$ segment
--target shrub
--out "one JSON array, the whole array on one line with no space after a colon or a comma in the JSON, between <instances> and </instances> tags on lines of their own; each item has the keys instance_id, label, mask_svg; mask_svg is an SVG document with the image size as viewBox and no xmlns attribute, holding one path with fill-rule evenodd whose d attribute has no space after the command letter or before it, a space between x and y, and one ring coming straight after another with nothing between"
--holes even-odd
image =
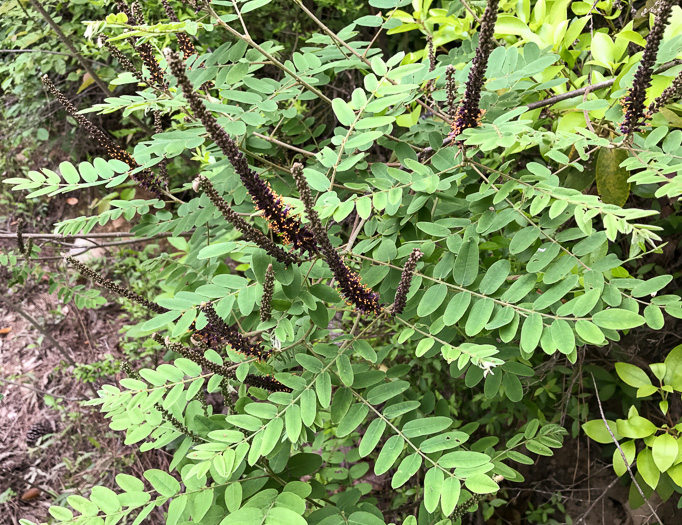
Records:
<instances>
[{"instance_id":1,"label":"shrub","mask_svg":"<svg viewBox=\"0 0 682 525\"><path fill-rule=\"evenodd\" d=\"M666 16L657 18L646 45L661 49L641 67L631 60L611 84L562 98L574 73L562 56L580 51L581 22L560 49L542 48L528 35L505 47L494 39L499 2L491 0L482 14L479 38L417 62L402 52L387 56L370 41L358 40L357 26L395 32L407 22L395 12L404 0L370 0L383 14L366 15L335 33L324 26L286 59L277 45L253 40L232 2L201 3L196 18L147 25L127 6L88 26L92 38L105 31L112 46L135 42L129 71L120 73L114 83L136 85L136 94L109 98L88 111L155 116L156 132L129 152L73 109L69 110L114 157L60 166L60 173L45 169L5 181L37 198L95 186L137 185L135 198L111 201L111 208L98 215L61 221L55 231L64 235L86 232L121 216L132 223L131 234L141 238L167 236L176 252L148 259L143 265L164 290L158 297L144 297L71 260L70 265L103 288L148 308L150 317L136 332L153 338L171 357L160 366L139 369L131 362L119 386L105 385L93 401L139 451L168 447L174 456L169 471L147 470L143 480L118 474L119 491L94 486L89 497L68 496L70 508L54 506L49 512L59 522L142 522L155 507L167 508L167 523L419 523L449 523L482 505L505 484L524 481L515 464L529 464L561 447L564 433L549 402L535 415L524 408L528 382L540 365L575 364L580 354L594 352L641 325L660 331L666 314L682 318L680 296L659 293L673 277L633 278L624 266L659 248L659 228L648 221L657 211L626 206L631 186L654 185L655 197L679 196L682 132L662 125L662 115L642 108L650 94L624 95L628 79L650 76L678 55L678 48L662 38ZM642 477L655 490L665 466L679 472L682 456L667 452L680 430L665 428L665 464L653 461L660 475ZM187 43L206 34L223 36L225 44L198 54ZM568 178L595 177L600 197L570 188ZM545 106L566 99L559 124L541 114ZM160 52L152 43L168 44L177 35L184 53ZM268 2L252 0L239 6L243 14ZM654 389L671 394L680 386L673 382ZM597 63L595 79L607 74L610 65ZM218 408L206 402L207 393L221 398ZM622 132L621 96L627 114ZM588 422L589 436L601 422ZM587 51L578 67L588 67ZM656 128L643 134L646 121Z\"/></svg>"}]
</instances>

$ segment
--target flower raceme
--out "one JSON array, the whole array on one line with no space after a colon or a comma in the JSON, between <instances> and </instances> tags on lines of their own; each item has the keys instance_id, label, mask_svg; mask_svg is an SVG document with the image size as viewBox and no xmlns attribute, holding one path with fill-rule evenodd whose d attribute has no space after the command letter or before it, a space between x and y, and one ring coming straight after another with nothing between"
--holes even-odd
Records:
<instances>
[{"instance_id":1,"label":"flower raceme","mask_svg":"<svg viewBox=\"0 0 682 525\"><path fill-rule=\"evenodd\" d=\"M645 107L646 91L650 87L657 55L664 32L670 18L673 6L676 2L672 0L659 0L655 21L646 39L646 44L640 64L635 74L632 86L621 102L625 115L621 127L621 132L626 135L639 131L651 114ZM654 106L655 102L651 105L658 109L664 104Z\"/></svg>"},{"instance_id":2,"label":"flower raceme","mask_svg":"<svg viewBox=\"0 0 682 525\"><path fill-rule=\"evenodd\" d=\"M394 315L401 314L405 307L413 276L418 262L424 254L418 249L414 249L411 253L406 262L401 275L401 279L396 293L394 303L390 312Z\"/></svg>"},{"instance_id":3,"label":"flower raceme","mask_svg":"<svg viewBox=\"0 0 682 525\"><path fill-rule=\"evenodd\" d=\"M213 186L210 180L205 175L199 175L195 180L193 184L195 191L202 189L212 202L220 211L224 218L243 234L246 239L254 243L264 250L270 255L280 262L286 265L297 262L294 255L278 246L269 238L259 230L249 224L237 214L223 198L218 193Z\"/></svg>"},{"instance_id":4,"label":"flower raceme","mask_svg":"<svg viewBox=\"0 0 682 525\"><path fill-rule=\"evenodd\" d=\"M250 168L245 156L239 149L237 144L219 124L213 115L207 110L202 101L193 89L191 84L185 72L185 66L177 54L169 50L164 51L171 70L177 81L194 114L202 123L211 137L228 159L250 195L255 206L263 215L274 232L281 236L284 244L290 244L302 253L317 253L318 249L312 232L303 226L298 218L292 215L292 209L285 204L280 196L275 193L267 182L260 178L258 174Z\"/></svg>"},{"instance_id":5,"label":"flower raceme","mask_svg":"<svg viewBox=\"0 0 682 525\"><path fill-rule=\"evenodd\" d=\"M488 4L482 17L479 35L479 41L466 84L464 95L456 112L452 126L451 138L456 137L466 129L477 127L483 112L479 107L488 61L494 45L494 31L499 5L499 0L488 0Z\"/></svg>"},{"instance_id":6,"label":"flower raceme","mask_svg":"<svg viewBox=\"0 0 682 525\"><path fill-rule=\"evenodd\" d=\"M343 261L337 250L333 247L317 213L313 208L313 203L310 189L303 174L303 166L299 163L295 163L292 168L292 174L296 183L315 237L324 258L331 270L337 282L338 287L345 299L360 312L365 314L370 313L380 314L381 310L381 305L379 301L379 295L362 283L359 275L349 268Z\"/></svg>"},{"instance_id":7,"label":"flower raceme","mask_svg":"<svg viewBox=\"0 0 682 525\"><path fill-rule=\"evenodd\" d=\"M68 100L64 94L60 92L48 77L45 74L41 79L46 88L58 101L64 108L80 125L86 129L95 140L106 150L108 155L112 158L123 162L129 166L132 170L141 167L128 152L116 143L103 131L96 126L89 120L79 113L75 106ZM155 194L157 197L161 197L161 184L151 170L147 168L130 176L141 186Z\"/></svg>"}]
</instances>

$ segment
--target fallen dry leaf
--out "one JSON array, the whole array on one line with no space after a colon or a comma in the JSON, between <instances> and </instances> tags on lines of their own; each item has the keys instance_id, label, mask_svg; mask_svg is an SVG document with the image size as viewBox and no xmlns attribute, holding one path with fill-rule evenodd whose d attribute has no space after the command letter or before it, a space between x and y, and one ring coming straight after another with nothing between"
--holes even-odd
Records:
<instances>
[{"instance_id":1,"label":"fallen dry leaf","mask_svg":"<svg viewBox=\"0 0 682 525\"><path fill-rule=\"evenodd\" d=\"M40 496L40 490L36 488L31 488L22 494L21 498L21 501L30 501L36 499Z\"/></svg>"}]
</instances>

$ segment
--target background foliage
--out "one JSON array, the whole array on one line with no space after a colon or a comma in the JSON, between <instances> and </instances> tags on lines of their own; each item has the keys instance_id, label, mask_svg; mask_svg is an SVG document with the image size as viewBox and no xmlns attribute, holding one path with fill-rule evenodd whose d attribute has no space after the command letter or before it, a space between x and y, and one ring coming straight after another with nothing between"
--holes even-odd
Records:
<instances>
[{"instance_id":1,"label":"background foliage","mask_svg":"<svg viewBox=\"0 0 682 525\"><path fill-rule=\"evenodd\" d=\"M141 320L124 335L142 350L127 352L126 378L104 384L92 401L110 421L110 427L143 452L162 447L174 455L168 470L149 469L141 480L125 474L116 475L117 491L98 485L51 508L52 519L65 523L140 523L159 507L169 523L456 523L469 511L490 518L514 484L524 482L523 468L561 448L566 435L586 434L604 447L616 474L631 482L631 505L640 506L655 492L663 500L682 495L681 405L682 347L670 344L660 352L628 363L618 342L629 333L673 330L682 308L674 278L679 277L679 196L682 191L680 105L673 102L654 115L645 131L623 136L621 100L631 86L654 18L648 4L617 2L500 2L481 100L481 122L453 138L451 124L473 66L485 4L396 0L361 2L214 1L205 5L173 4L181 22L169 22L161 4L144 4L146 24L135 26L115 3L49 3L44 6L112 92L102 99L91 79L29 6L12 0L0 7L2 46L22 53L2 62L3 114L13 129L6 142L5 183L35 199L55 199L66 193L94 196L87 213L55 223L55 234L86 234L123 217L135 237L168 240L162 249L141 255L138 266L154 281L142 285L126 263L114 274L155 304L155 313L132 304ZM198 96L259 174L308 227L310 216L290 171L300 161L319 215L345 264L379 295L383 308L377 315L363 315L337 290L338 278L317 253L286 267L245 237L226 220L207 193L191 185L198 174L207 177L227 206L274 239L280 239L254 207L240 171L190 105L169 69L162 48L178 48L178 33L190 36L198 53L187 59L187 75ZM168 164L169 181L159 194L136 185L128 164L112 158L69 117L41 119L47 98L38 81L46 73L82 112L133 154L138 172ZM682 9L675 5L662 40L647 101L655 100L682 69ZM210 301L219 317L268 351L266 360L235 351L234 345L201 345L192 335L216 328L205 312ZM0 254L12 290L40 277L42 246ZM153 84L145 61L142 83L99 45L105 36L140 68L139 45L150 42L168 85ZM50 289L86 309L106 302L96 287L72 284L67 264L62 275L50 275ZM405 262L415 248L422 252L402 314L390 314ZM58 153L24 173L15 152L31 157L40 145ZM262 319L264 287L272 285L271 318ZM374 489L383 477L390 477L391 494ZM569 98L560 95L588 86L592 88ZM160 115L161 129L154 129L153 113ZM271 263L275 283L265 277Z\"/></svg>"}]
</instances>

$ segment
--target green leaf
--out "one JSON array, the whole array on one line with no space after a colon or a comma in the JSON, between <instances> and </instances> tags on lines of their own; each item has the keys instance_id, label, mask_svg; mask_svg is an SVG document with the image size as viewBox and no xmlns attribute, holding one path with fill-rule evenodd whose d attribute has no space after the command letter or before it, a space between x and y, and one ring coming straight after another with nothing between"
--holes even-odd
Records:
<instances>
[{"instance_id":1,"label":"green leaf","mask_svg":"<svg viewBox=\"0 0 682 525\"><path fill-rule=\"evenodd\" d=\"M673 278L671 275L661 275L643 282L635 286L632 290L632 297L641 297L654 294L669 284Z\"/></svg>"},{"instance_id":2,"label":"green leaf","mask_svg":"<svg viewBox=\"0 0 682 525\"><path fill-rule=\"evenodd\" d=\"M301 416L303 424L309 427L312 425L315 419L317 405L315 392L311 389L306 389L301 394L300 402L301 410ZM247 408L255 404L254 402L245 407Z\"/></svg>"},{"instance_id":3,"label":"green leaf","mask_svg":"<svg viewBox=\"0 0 682 525\"><path fill-rule=\"evenodd\" d=\"M479 266L479 261L478 244L472 237L462 244L456 258L454 267L453 276L458 285L465 286L469 286L474 282L478 274Z\"/></svg>"},{"instance_id":4,"label":"green leaf","mask_svg":"<svg viewBox=\"0 0 682 525\"><path fill-rule=\"evenodd\" d=\"M620 443L620 451L617 447L614 451L612 461L615 473L619 476L621 476L627 472L627 468L621 454L621 449L626 457L628 464L632 464L635 457L636 449L635 440L628 440Z\"/></svg>"},{"instance_id":5,"label":"green leaf","mask_svg":"<svg viewBox=\"0 0 682 525\"><path fill-rule=\"evenodd\" d=\"M627 150L618 148L607 148L601 147L597 156L596 173L596 180L598 193L601 197L603 202L607 204L614 204L618 206L623 206L629 197L630 191L630 184L628 180L630 173L626 168L619 165L629 157ZM596 32L595 38L602 34Z\"/></svg>"},{"instance_id":6,"label":"green leaf","mask_svg":"<svg viewBox=\"0 0 682 525\"><path fill-rule=\"evenodd\" d=\"M380 440L386 427L386 422L382 419L374 419L368 427L364 435L360 444L358 454L359 452L360 457L365 457L373 451Z\"/></svg>"},{"instance_id":7,"label":"green leaf","mask_svg":"<svg viewBox=\"0 0 682 525\"><path fill-rule=\"evenodd\" d=\"M338 356L336 363L339 375L339 376L344 384L349 387L353 385L354 375L348 355L342 354Z\"/></svg>"},{"instance_id":8,"label":"green leaf","mask_svg":"<svg viewBox=\"0 0 682 525\"><path fill-rule=\"evenodd\" d=\"M523 396L523 388L520 381L516 375L512 374L504 374L502 380L502 385L504 386L505 392L508 398L513 402L518 402L522 400ZM502 372L496 372L499 374Z\"/></svg>"},{"instance_id":9,"label":"green leaf","mask_svg":"<svg viewBox=\"0 0 682 525\"><path fill-rule=\"evenodd\" d=\"M587 342L593 344L601 344L604 340L604 336L600 329L593 323L589 321L584 320L580 320L575 324L576 331L580 337L584 339Z\"/></svg>"},{"instance_id":10,"label":"green leaf","mask_svg":"<svg viewBox=\"0 0 682 525\"><path fill-rule=\"evenodd\" d=\"M354 351L365 359L373 363L377 363L377 356L376 352L369 343L363 339L360 339L353 342L352 346Z\"/></svg>"},{"instance_id":11,"label":"green leaf","mask_svg":"<svg viewBox=\"0 0 682 525\"><path fill-rule=\"evenodd\" d=\"M651 381L647 375L643 370L636 366L628 363L619 362L615 364L615 368L618 375L625 383L633 387L638 388L645 386L651 386Z\"/></svg>"},{"instance_id":12,"label":"green leaf","mask_svg":"<svg viewBox=\"0 0 682 525\"><path fill-rule=\"evenodd\" d=\"M541 311L557 302L565 296L578 283L579 277L576 275L571 275L542 293L534 302L532 306L533 310Z\"/></svg>"},{"instance_id":13,"label":"green leaf","mask_svg":"<svg viewBox=\"0 0 682 525\"><path fill-rule=\"evenodd\" d=\"M444 284L437 284L430 287L423 296L417 308L417 315L421 317L425 317L437 310L446 298L448 287Z\"/></svg>"},{"instance_id":14,"label":"green leaf","mask_svg":"<svg viewBox=\"0 0 682 525\"><path fill-rule=\"evenodd\" d=\"M494 301L489 298L476 300L470 311L465 327L465 334L470 337L477 335L483 329L490 319L495 305Z\"/></svg>"},{"instance_id":15,"label":"green leaf","mask_svg":"<svg viewBox=\"0 0 682 525\"><path fill-rule=\"evenodd\" d=\"M373 405L377 405L385 402L402 393L410 387L410 383L406 381L398 380L376 386L368 391L366 398L369 403Z\"/></svg>"},{"instance_id":16,"label":"green leaf","mask_svg":"<svg viewBox=\"0 0 682 525\"><path fill-rule=\"evenodd\" d=\"M284 420L280 417L276 417L267 424L261 444L261 449L260 451L261 455L266 456L273 450L278 443L280 439L284 425Z\"/></svg>"},{"instance_id":17,"label":"green leaf","mask_svg":"<svg viewBox=\"0 0 682 525\"><path fill-rule=\"evenodd\" d=\"M581 426L586 435L595 441L602 444L613 443L613 439L602 419L598 419L594 420L588 421ZM610 429L615 432L616 423L607 419Z\"/></svg>"},{"instance_id":18,"label":"green leaf","mask_svg":"<svg viewBox=\"0 0 682 525\"><path fill-rule=\"evenodd\" d=\"M637 456L637 470L646 484L653 489L656 489L660 478L660 471L654 461L652 455L652 451L647 447L642 450Z\"/></svg>"},{"instance_id":19,"label":"green leaf","mask_svg":"<svg viewBox=\"0 0 682 525\"><path fill-rule=\"evenodd\" d=\"M342 125L346 126L350 126L355 120L355 114L348 104L342 99L337 98L332 100L332 108L337 118Z\"/></svg>"},{"instance_id":20,"label":"green leaf","mask_svg":"<svg viewBox=\"0 0 682 525\"><path fill-rule=\"evenodd\" d=\"M575 348L575 337L570 325L566 320L560 319L556 319L549 328L553 339L559 350L562 354L567 355L571 353Z\"/></svg>"},{"instance_id":21,"label":"green leaf","mask_svg":"<svg viewBox=\"0 0 682 525\"><path fill-rule=\"evenodd\" d=\"M634 328L645 323L645 319L638 314L625 309L613 308L594 313L592 320L598 327L614 330L622 330Z\"/></svg>"},{"instance_id":22,"label":"green leaf","mask_svg":"<svg viewBox=\"0 0 682 525\"><path fill-rule=\"evenodd\" d=\"M319 375L316 379L316 390L318 398L320 405L324 408L329 408L331 401L332 390L331 383L331 377L329 372L325 371Z\"/></svg>"},{"instance_id":23,"label":"green leaf","mask_svg":"<svg viewBox=\"0 0 682 525\"><path fill-rule=\"evenodd\" d=\"M663 472L667 471L674 463L679 453L678 444L678 440L671 435L666 433L656 437L653 443L652 450L652 457L655 464L660 471Z\"/></svg>"},{"instance_id":24,"label":"green leaf","mask_svg":"<svg viewBox=\"0 0 682 525\"><path fill-rule=\"evenodd\" d=\"M490 461L490 456L489 456L480 452L461 450L460 450L444 454L438 461L439 465L444 468L455 468L459 467L472 468L478 467L484 465Z\"/></svg>"},{"instance_id":25,"label":"green leaf","mask_svg":"<svg viewBox=\"0 0 682 525\"><path fill-rule=\"evenodd\" d=\"M511 269L511 263L506 259L500 259L491 265L484 276L479 285L479 290L482 294L489 295L495 293L508 277Z\"/></svg>"},{"instance_id":26,"label":"green leaf","mask_svg":"<svg viewBox=\"0 0 682 525\"><path fill-rule=\"evenodd\" d=\"M63 522L70 521L74 518L72 511L67 508L55 505L51 505L48 510L51 515L56 519Z\"/></svg>"},{"instance_id":27,"label":"green leaf","mask_svg":"<svg viewBox=\"0 0 682 525\"><path fill-rule=\"evenodd\" d=\"M403 485L413 476L414 476L421 466L422 462L422 457L417 453L413 453L402 460L397 469L391 481L391 487L395 489Z\"/></svg>"},{"instance_id":28,"label":"green leaf","mask_svg":"<svg viewBox=\"0 0 682 525\"><path fill-rule=\"evenodd\" d=\"M80 176L78 172L74 166L69 162L65 161L59 164L59 169L61 174L67 184L78 184L80 181Z\"/></svg>"},{"instance_id":29,"label":"green leaf","mask_svg":"<svg viewBox=\"0 0 682 525\"><path fill-rule=\"evenodd\" d=\"M451 326L457 323L463 316L466 312L471 302L472 298L471 294L468 292L462 292L453 296L448 305L443 315L443 323L447 326Z\"/></svg>"},{"instance_id":30,"label":"green leaf","mask_svg":"<svg viewBox=\"0 0 682 525\"><path fill-rule=\"evenodd\" d=\"M433 513L438 506L440 499L444 482L444 474L439 468L433 467L427 471L424 480L424 506L428 513Z\"/></svg>"},{"instance_id":31,"label":"green leaf","mask_svg":"<svg viewBox=\"0 0 682 525\"><path fill-rule=\"evenodd\" d=\"M538 239L540 232L535 226L528 226L518 231L512 238L509 248L510 254L517 254L522 252L529 247Z\"/></svg>"},{"instance_id":32,"label":"green leaf","mask_svg":"<svg viewBox=\"0 0 682 525\"><path fill-rule=\"evenodd\" d=\"M523 324L521 332L521 349L525 352L530 353L534 351L538 344L543 330L543 326L542 317L537 313L533 313L526 318Z\"/></svg>"},{"instance_id":33,"label":"green leaf","mask_svg":"<svg viewBox=\"0 0 682 525\"><path fill-rule=\"evenodd\" d=\"M410 438L419 437L444 431L452 425L452 421L449 417L441 416L437 416L435 417L417 419L409 421L403 425L402 432L405 437Z\"/></svg>"},{"instance_id":34,"label":"green leaf","mask_svg":"<svg viewBox=\"0 0 682 525\"><path fill-rule=\"evenodd\" d=\"M183 313L179 311L169 311L154 317L142 325L141 330L146 331L152 331L157 330L167 325L171 322L178 318Z\"/></svg>"},{"instance_id":35,"label":"green leaf","mask_svg":"<svg viewBox=\"0 0 682 525\"><path fill-rule=\"evenodd\" d=\"M641 438L645 438L653 434L657 431L657 427L652 422L645 418L637 415L634 415L626 420L618 419L616 422L616 427L619 435L634 439Z\"/></svg>"},{"instance_id":36,"label":"green leaf","mask_svg":"<svg viewBox=\"0 0 682 525\"><path fill-rule=\"evenodd\" d=\"M441 500L441 508L444 515L449 516L454 510L459 500L461 489L460 481L454 477L447 477L442 485Z\"/></svg>"},{"instance_id":37,"label":"green leaf","mask_svg":"<svg viewBox=\"0 0 682 525\"><path fill-rule=\"evenodd\" d=\"M348 411L339 423L336 433L337 437L344 437L348 435L352 432L363 422L369 411L369 407L363 403L357 403L352 405Z\"/></svg>"},{"instance_id":38,"label":"green leaf","mask_svg":"<svg viewBox=\"0 0 682 525\"><path fill-rule=\"evenodd\" d=\"M395 462L401 453L405 444L404 440L401 436L395 435L389 438L384 445L377 458L374 469L374 473L377 475L383 474L393 467Z\"/></svg>"},{"instance_id":39,"label":"green leaf","mask_svg":"<svg viewBox=\"0 0 682 525\"><path fill-rule=\"evenodd\" d=\"M181 488L180 483L174 478L166 472L158 469L149 469L144 472L144 476L158 493L169 498L174 496L180 492Z\"/></svg>"},{"instance_id":40,"label":"green leaf","mask_svg":"<svg viewBox=\"0 0 682 525\"><path fill-rule=\"evenodd\" d=\"M299 405L293 404L288 407L285 413L285 426L288 439L293 443L297 441L302 428L302 420Z\"/></svg>"},{"instance_id":41,"label":"green leaf","mask_svg":"<svg viewBox=\"0 0 682 525\"><path fill-rule=\"evenodd\" d=\"M464 482L467 489L476 494L487 494L497 492L499 489L499 485L492 479L485 474L479 473L467 477Z\"/></svg>"},{"instance_id":42,"label":"green leaf","mask_svg":"<svg viewBox=\"0 0 682 525\"><path fill-rule=\"evenodd\" d=\"M271 2L273 0L251 0L243 4L241 8L241 13L244 14L257 9Z\"/></svg>"},{"instance_id":43,"label":"green leaf","mask_svg":"<svg viewBox=\"0 0 682 525\"><path fill-rule=\"evenodd\" d=\"M651 304L644 309L644 316L646 323L651 329L655 330L659 330L663 328L664 324L664 319L663 314L659 306Z\"/></svg>"}]
</instances>

